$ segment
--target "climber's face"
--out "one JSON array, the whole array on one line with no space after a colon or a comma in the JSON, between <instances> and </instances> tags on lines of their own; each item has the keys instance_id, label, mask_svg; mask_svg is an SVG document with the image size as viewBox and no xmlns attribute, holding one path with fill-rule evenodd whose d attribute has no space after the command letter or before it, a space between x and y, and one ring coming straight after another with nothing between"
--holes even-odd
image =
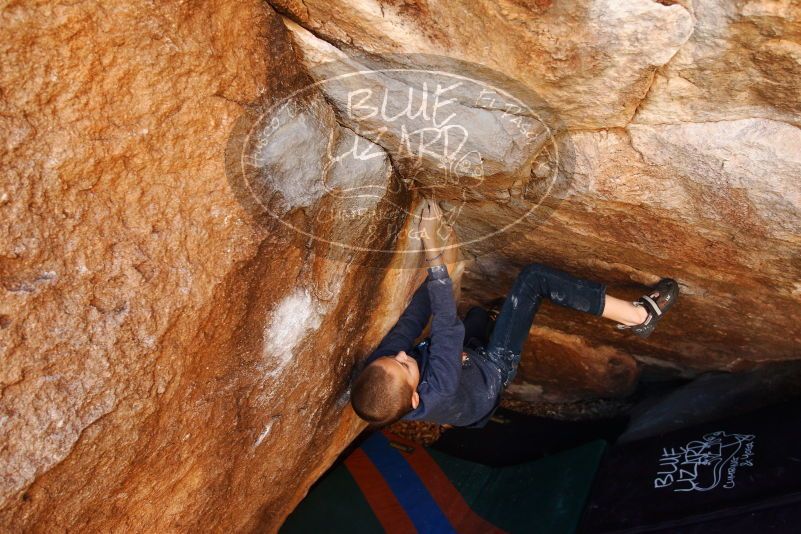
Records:
<instances>
[{"instance_id":1,"label":"climber's face","mask_svg":"<svg viewBox=\"0 0 801 534\"><path fill-rule=\"evenodd\" d=\"M413 408L416 408L419 403L419 397L416 390L420 379L419 367L415 359L401 350L397 355L377 359L376 363L380 364L387 372L404 381L411 387L413 392L412 403Z\"/></svg>"},{"instance_id":2,"label":"climber's face","mask_svg":"<svg viewBox=\"0 0 801 534\"><path fill-rule=\"evenodd\" d=\"M408 355L403 351L401 351L393 357L398 366L403 372L408 383L409 383L415 390L419 382L419 368L416 360L412 357Z\"/></svg>"}]
</instances>

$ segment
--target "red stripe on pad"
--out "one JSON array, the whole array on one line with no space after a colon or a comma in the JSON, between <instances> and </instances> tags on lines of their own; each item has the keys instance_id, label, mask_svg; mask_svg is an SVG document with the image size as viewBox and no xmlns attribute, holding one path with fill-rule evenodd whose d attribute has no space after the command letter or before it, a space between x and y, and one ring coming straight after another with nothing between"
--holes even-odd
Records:
<instances>
[{"instance_id":1,"label":"red stripe on pad","mask_svg":"<svg viewBox=\"0 0 801 534\"><path fill-rule=\"evenodd\" d=\"M356 449L345 460L345 465L355 480L366 500L384 529L388 534L404 534L417 532L411 520L376 467L361 449Z\"/></svg>"},{"instance_id":2,"label":"red stripe on pad","mask_svg":"<svg viewBox=\"0 0 801 534\"><path fill-rule=\"evenodd\" d=\"M401 451L404 457L428 490L432 497L456 531L460 534L505 534L505 532L482 518L471 509L462 496L428 452L420 445L385 431L386 438L393 442L400 443L410 448L412 452Z\"/></svg>"}]
</instances>

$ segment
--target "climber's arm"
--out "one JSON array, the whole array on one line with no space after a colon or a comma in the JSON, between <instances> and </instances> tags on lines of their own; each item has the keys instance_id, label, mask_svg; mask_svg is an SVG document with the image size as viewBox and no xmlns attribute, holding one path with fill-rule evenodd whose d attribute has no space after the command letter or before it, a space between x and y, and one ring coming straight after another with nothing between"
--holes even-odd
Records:
<instances>
[{"instance_id":1,"label":"climber's arm","mask_svg":"<svg viewBox=\"0 0 801 534\"><path fill-rule=\"evenodd\" d=\"M387 335L383 339L376 350L370 356L366 363L370 363L379 357L394 355L401 351L409 351L417 338L422 332L428 322L431 312L429 297L427 287L428 279L417 290L400 318Z\"/></svg>"},{"instance_id":2,"label":"climber's arm","mask_svg":"<svg viewBox=\"0 0 801 534\"><path fill-rule=\"evenodd\" d=\"M401 351L406 351L410 350L428 322L432 312L431 299L433 294L430 289L433 282L443 286L442 281L432 282L435 277L430 268L429 275L425 282L416 291L410 303L398 321L366 361L367 365L379 357L394 355ZM419 215L418 228L428 266L434 269L445 269L444 274L450 288L450 279L443 263L443 257L444 247L439 236L442 223L442 214L438 205L434 202L425 202Z\"/></svg>"},{"instance_id":3,"label":"climber's arm","mask_svg":"<svg viewBox=\"0 0 801 534\"><path fill-rule=\"evenodd\" d=\"M426 261L429 266L427 286L432 316L431 339L428 363L421 379L418 390L422 395L428 391L437 392L434 396L429 395L428 399L447 397L451 395L457 390L461 373L461 356L464 334L463 322L458 318L453 293L453 284L444 261L445 242L442 236L444 232L441 210L435 202L428 202L421 217L421 236L425 250Z\"/></svg>"},{"instance_id":4,"label":"climber's arm","mask_svg":"<svg viewBox=\"0 0 801 534\"><path fill-rule=\"evenodd\" d=\"M428 363L424 374L421 378L419 390L423 394L426 389L436 391L439 396L448 396L455 392L459 383L461 372L461 355L464 336L464 327L462 321L458 318L453 293L453 286L445 265L439 265L429 269L429 280L427 284L433 318L431 330L431 342Z\"/></svg>"}]
</instances>

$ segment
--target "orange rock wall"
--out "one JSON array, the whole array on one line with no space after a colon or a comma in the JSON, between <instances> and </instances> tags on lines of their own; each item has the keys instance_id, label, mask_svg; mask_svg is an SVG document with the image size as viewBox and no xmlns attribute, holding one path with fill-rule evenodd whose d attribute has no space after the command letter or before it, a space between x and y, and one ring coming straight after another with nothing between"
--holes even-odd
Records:
<instances>
[{"instance_id":1,"label":"orange rock wall","mask_svg":"<svg viewBox=\"0 0 801 534\"><path fill-rule=\"evenodd\" d=\"M607 282L615 294L636 297L642 285L668 273L679 279L684 294L672 317L646 342L615 333L608 324L545 305L527 347L514 393L524 398L557 400L626 395L641 375L690 376L706 370L736 371L799 357L801 296L798 85L801 14L797 6L779 2L670 2L593 0L533 3L487 0L464 3L278 0L267 2L213 0L198 5L175 2L7 2L0 4L0 128L5 144L0 156L0 522L9 532L168 532L273 530L362 427L347 407L350 370L394 321L419 280L414 256L391 258L365 249L409 251L415 244L371 222L408 229L415 196L389 190L400 171L385 155L368 166L325 168L336 185L362 178L381 192L367 204L364 221L315 225L315 216L338 201L302 181L314 148L341 147L358 135L338 123L336 104L314 91L306 98L308 119L320 132L286 135L287 149L271 156L284 186L281 201L293 222L328 239L360 245L347 253L255 216L227 171L226 149L241 120L306 85L320 59L367 52L380 64L385 53L433 53L461 70L467 62L490 68L543 97L564 124L558 142L573 149L569 180L544 202L549 217L517 226L514 240L465 247L461 307L503 296L519 267L537 260ZM466 240L517 216L521 181L532 180L531 155L521 150L512 163L496 157L492 186L466 204L454 226Z\"/></svg>"},{"instance_id":2,"label":"orange rock wall","mask_svg":"<svg viewBox=\"0 0 801 534\"><path fill-rule=\"evenodd\" d=\"M625 395L635 387L638 377L690 377L708 370L742 371L801 356L801 296L799 252L801 245L800 119L801 7L792 2L705 0L672 2L599 0L526 2L481 0L453 5L422 0L373 3L347 0L275 0L310 66L333 47L349 54L435 54L443 65L469 77L480 75L479 66L499 71L539 97L559 126L558 143L571 156L557 188L543 201L543 210L515 225L501 245L490 239L464 247L465 254L477 260L466 268L462 307L490 302L506 293L519 269L534 260L607 283L611 294L634 299L662 276L674 276L681 284L682 296L673 315L646 341L617 332L607 322L546 304L534 327L514 393L530 399L534 393L552 400ZM465 241L483 234L487 226L502 227L524 214L520 192L513 187L465 204L455 224Z\"/></svg>"},{"instance_id":3,"label":"orange rock wall","mask_svg":"<svg viewBox=\"0 0 801 534\"><path fill-rule=\"evenodd\" d=\"M0 372L0 521L5 532L141 532L246 531L277 525L361 427L344 408L350 367L358 354L365 353L364 334L371 326L371 308L380 305L387 317L396 315L414 284L402 281L414 271L398 271L393 288L381 284L385 271L334 260L253 223L232 192L223 169L226 141L245 105L263 94L281 95L305 80L279 18L265 3L221 1L190 5L176 2L113 4L4 3L0 11L0 42L4 59L0 74L0 122L3 134L0 239L0 346L3 362Z\"/></svg>"}]
</instances>

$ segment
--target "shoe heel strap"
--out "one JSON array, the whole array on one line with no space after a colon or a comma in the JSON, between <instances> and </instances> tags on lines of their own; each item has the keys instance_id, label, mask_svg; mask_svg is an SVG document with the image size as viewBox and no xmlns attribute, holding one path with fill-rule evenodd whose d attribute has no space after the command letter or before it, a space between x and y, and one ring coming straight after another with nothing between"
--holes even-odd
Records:
<instances>
[{"instance_id":1,"label":"shoe heel strap","mask_svg":"<svg viewBox=\"0 0 801 534\"><path fill-rule=\"evenodd\" d=\"M662 316L662 311L652 297L648 296L649 295L645 295L639 298L639 302L643 304L650 312L652 314L656 317Z\"/></svg>"}]
</instances>

